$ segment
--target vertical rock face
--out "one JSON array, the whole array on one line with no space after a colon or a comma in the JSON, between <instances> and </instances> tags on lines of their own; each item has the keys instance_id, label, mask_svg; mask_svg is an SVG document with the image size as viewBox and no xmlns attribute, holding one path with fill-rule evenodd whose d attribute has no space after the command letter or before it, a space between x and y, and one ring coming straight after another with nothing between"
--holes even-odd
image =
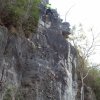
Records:
<instances>
[{"instance_id":1,"label":"vertical rock face","mask_svg":"<svg viewBox=\"0 0 100 100\"><path fill-rule=\"evenodd\" d=\"M7 29L4 27L0 27L0 39L1 37L0 43L0 47L1 51L0 52L0 76L2 83L1 81L0 88L1 88L0 93L1 98L0 100L9 100L9 98L12 100L75 100L76 90L76 75L75 71L76 65L76 50L72 47L70 43L65 40L63 36L59 33L61 31L59 30L55 31L54 29L50 28L45 30L41 33L38 33L35 35L30 39L26 39L25 37L21 37L17 35L8 33Z\"/></svg>"},{"instance_id":2,"label":"vertical rock face","mask_svg":"<svg viewBox=\"0 0 100 100\"><path fill-rule=\"evenodd\" d=\"M51 24L47 28L48 24L44 25L42 24L46 24L40 19L39 24L38 32L28 39L22 35L14 34L9 33L7 29L5 27L1 26L0 27L0 100L76 100L77 88L76 70L77 62L77 55L76 51L72 45L67 41L66 41L64 37L61 33L61 29L60 24L61 26L61 21L57 16L56 19L52 19ZM47 3L48 1L43 0L43 2Z\"/></svg>"},{"instance_id":3,"label":"vertical rock face","mask_svg":"<svg viewBox=\"0 0 100 100\"><path fill-rule=\"evenodd\" d=\"M16 60L14 54L15 56L15 41L17 41L13 39L15 38L11 36L11 37L8 36L8 32L6 28L2 26L0 26L0 100L4 100L3 99L5 100L4 96L6 92L7 91L8 91L10 87L18 87L18 79L17 77L18 73L16 71L16 65L17 67L16 63ZM13 92L12 95L14 94ZM8 100L7 98L6 100Z\"/></svg>"},{"instance_id":4,"label":"vertical rock face","mask_svg":"<svg viewBox=\"0 0 100 100\"><path fill-rule=\"evenodd\" d=\"M39 25L38 32L29 39L26 38L18 35L19 34L13 34L9 33L7 29L5 27L1 26L0 27L0 100L75 100L77 86L76 81L76 72L75 72L77 64L76 59L77 59L76 52L76 51L72 45L67 41L65 39L61 33L61 29L60 24L61 26L61 21L57 16L56 19L52 18L51 24L47 28L48 24L45 26L40 27L40 22ZM46 2L49 2L44 0L43 2L48 3ZM56 10L55 13L57 15ZM41 18L40 21L42 22Z\"/></svg>"}]
</instances>

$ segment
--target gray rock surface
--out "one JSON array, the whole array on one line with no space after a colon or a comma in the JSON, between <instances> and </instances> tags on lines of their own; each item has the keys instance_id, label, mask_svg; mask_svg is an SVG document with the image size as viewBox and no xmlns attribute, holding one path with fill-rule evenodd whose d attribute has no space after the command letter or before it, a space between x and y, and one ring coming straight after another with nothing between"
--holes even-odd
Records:
<instances>
[{"instance_id":1,"label":"gray rock surface","mask_svg":"<svg viewBox=\"0 0 100 100\"><path fill-rule=\"evenodd\" d=\"M2 73L3 69L4 67L4 69L0 94L1 96L0 100L4 100L2 98L6 98L9 89L11 93L11 100L61 100L75 100L75 96L72 92L76 87L75 85L73 88L73 82L76 82L75 78L72 78L72 76L75 77L75 70L71 70L73 69L72 67L76 68L76 50L72 47L70 43L66 41L60 32L60 30L55 30L51 28L45 29L42 33L38 33L29 39L20 36L16 34L10 34L5 27L0 26L0 33L1 37L0 44L1 51L0 52L1 57L0 58L0 66L1 64L0 73L0 77L2 77ZM16 92L11 92L14 91Z\"/></svg>"},{"instance_id":2,"label":"gray rock surface","mask_svg":"<svg viewBox=\"0 0 100 100\"><path fill-rule=\"evenodd\" d=\"M42 19L41 20L42 14L40 17L37 33L32 35L30 38L27 38L22 35L15 34L9 33L9 32L5 27L1 26L0 27L0 100L78 100L74 98L76 98L77 90L77 79L76 74L77 60L77 52L75 48L65 39L62 33L62 24L61 19L57 16L56 16L56 20L53 16L51 23L49 25L44 23ZM49 1L43 0L43 2L47 3ZM55 15L58 13L54 10ZM69 32L69 25L67 28ZM63 29L66 31L66 28Z\"/></svg>"}]
</instances>

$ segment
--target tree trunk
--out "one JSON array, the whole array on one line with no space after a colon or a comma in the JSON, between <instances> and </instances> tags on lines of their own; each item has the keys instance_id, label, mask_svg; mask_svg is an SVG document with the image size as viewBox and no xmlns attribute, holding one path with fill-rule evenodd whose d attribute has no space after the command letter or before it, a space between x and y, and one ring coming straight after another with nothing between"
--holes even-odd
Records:
<instances>
[{"instance_id":1,"label":"tree trunk","mask_svg":"<svg viewBox=\"0 0 100 100\"><path fill-rule=\"evenodd\" d=\"M84 80L82 73L81 75L81 83L82 81L81 85L82 83L81 88L81 100L84 100L84 83L83 78Z\"/></svg>"}]
</instances>

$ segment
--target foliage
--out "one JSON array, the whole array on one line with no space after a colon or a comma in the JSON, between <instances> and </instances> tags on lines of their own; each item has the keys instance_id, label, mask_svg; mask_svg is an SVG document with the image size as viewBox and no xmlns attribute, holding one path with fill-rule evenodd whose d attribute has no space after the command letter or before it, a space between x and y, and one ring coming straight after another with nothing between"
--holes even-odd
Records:
<instances>
[{"instance_id":1,"label":"foliage","mask_svg":"<svg viewBox=\"0 0 100 100\"><path fill-rule=\"evenodd\" d=\"M12 89L8 88L5 93L3 100L12 100L12 94L11 96L12 92Z\"/></svg>"},{"instance_id":2,"label":"foliage","mask_svg":"<svg viewBox=\"0 0 100 100\"><path fill-rule=\"evenodd\" d=\"M16 95L15 100L24 100L23 93L19 90Z\"/></svg>"},{"instance_id":3,"label":"foliage","mask_svg":"<svg viewBox=\"0 0 100 100\"><path fill-rule=\"evenodd\" d=\"M2 11L0 11L1 19L3 21L4 25L8 27L9 25L20 26L21 28L21 25L23 29L26 30L27 30L32 32L36 27L38 22L39 16L39 11L38 6L40 2L40 0L8 0L9 1L7 2L7 0L5 0L4 1L1 0L0 2L2 1L2 5L3 4L5 4L3 8L2 6ZM3 3L6 2L8 3Z\"/></svg>"},{"instance_id":4,"label":"foliage","mask_svg":"<svg viewBox=\"0 0 100 100\"><path fill-rule=\"evenodd\" d=\"M96 96L96 99L99 100L100 100L100 71L98 69L94 68L90 71L90 72L88 76L86 77L85 82L89 87L90 85L93 90Z\"/></svg>"},{"instance_id":5,"label":"foliage","mask_svg":"<svg viewBox=\"0 0 100 100\"><path fill-rule=\"evenodd\" d=\"M12 85L7 83L6 85L5 83L5 92L3 98L3 100L12 100L15 95L17 88L15 85Z\"/></svg>"}]
</instances>

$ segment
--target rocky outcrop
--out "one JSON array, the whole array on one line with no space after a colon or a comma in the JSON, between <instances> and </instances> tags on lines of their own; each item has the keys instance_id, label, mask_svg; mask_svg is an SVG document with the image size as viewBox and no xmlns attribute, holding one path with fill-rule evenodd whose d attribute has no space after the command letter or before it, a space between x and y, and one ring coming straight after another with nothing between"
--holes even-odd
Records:
<instances>
[{"instance_id":1,"label":"rocky outcrop","mask_svg":"<svg viewBox=\"0 0 100 100\"><path fill-rule=\"evenodd\" d=\"M1 80L0 89L1 87L0 96L1 100L10 100L8 99L15 100L75 100L77 84L76 83L76 73L75 71L77 63L76 62L77 57L76 56L76 51L72 45L67 41L65 39L61 33L61 30L55 27L44 28L41 32L38 32L29 38L28 39L22 35L15 34L13 33L9 33L9 32L4 26L0 26L0 54L0 74Z\"/></svg>"},{"instance_id":2,"label":"rocky outcrop","mask_svg":"<svg viewBox=\"0 0 100 100\"><path fill-rule=\"evenodd\" d=\"M52 22L51 20L50 23L45 23L42 19L42 13L40 18L37 32L28 38L26 38L23 34L21 35L16 32L9 32L4 26L0 26L0 100L78 100L76 99L77 91L77 77L76 73L77 61L77 52L75 48L67 41L65 37L62 33L64 32L66 35L69 30L69 25L68 23L64 24L62 24L61 20L57 14L56 10L54 10L54 14L58 16L52 18ZM47 3L48 1L43 0L43 2ZM68 24L67 28L64 27Z\"/></svg>"}]
</instances>

